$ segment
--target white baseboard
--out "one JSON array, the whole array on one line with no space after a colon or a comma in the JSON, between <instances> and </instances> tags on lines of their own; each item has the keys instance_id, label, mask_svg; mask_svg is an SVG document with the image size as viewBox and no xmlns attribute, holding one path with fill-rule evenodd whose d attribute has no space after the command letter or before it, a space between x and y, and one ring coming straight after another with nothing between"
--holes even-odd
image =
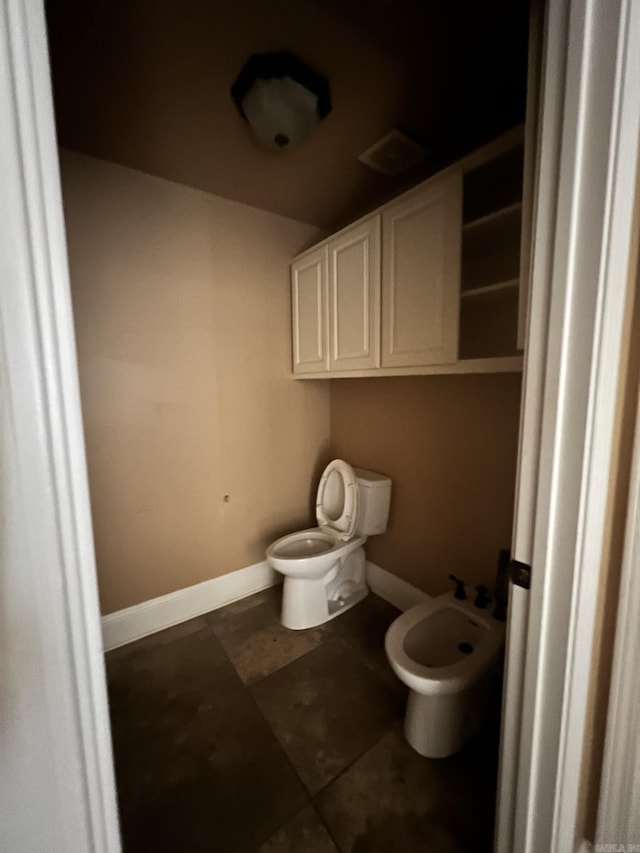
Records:
<instances>
[{"instance_id":1,"label":"white baseboard","mask_svg":"<svg viewBox=\"0 0 640 853\"><path fill-rule=\"evenodd\" d=\"M107 615L102 617L103 649L107 651L200 615L274 585L280 580L279 575L264 561L174 592Z\"/></svg>"},{"instance_id":2,"label":"white baseboard","mask_svg":"<svg viewBox=\"0 0 640 853\"><path fill-rule=\"evenodd\" d=\"M108 651L258 592L279 582L280 577L265 561L241 569L107 615L102 617L103 648ZM367 562L367 583L373 592L401 610L405 610L429 598L427 594L405 581L373 563Z\"/></svg>"},{"instance_id":3,"label":"white baseboard","mask_svg":"<svg viewBox=\"0 0 640 853\"><path fill-rule=\"evenodd\" d=\"M404 611L429 599L430 596L404 580L373 563L367 562L367 582L372 592L379 596L399 609Z\"/></svg>"}]
</instances>

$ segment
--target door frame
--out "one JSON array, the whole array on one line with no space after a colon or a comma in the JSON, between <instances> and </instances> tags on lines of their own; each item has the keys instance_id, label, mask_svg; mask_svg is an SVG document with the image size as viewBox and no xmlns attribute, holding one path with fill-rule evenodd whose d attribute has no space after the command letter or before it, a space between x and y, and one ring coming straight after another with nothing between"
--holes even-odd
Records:
<instances>
[{"instance_id":1,"label":"door frame","mask_svg":"<svg viewBox=\"0 0 640 853\"><path fill-rule=\"evenodd\" d=\"M603 847L615 843L638 844L640 840L640 744L638 736L640 729L640 680L636 677L640 667L640 578L638 574L640 563L640 405L637 404L623 556L615 634L615 646L613 654L611 688L608 705L607 728L603 759L595 842Z\"/></svg>"},{"instance_id":2,"label":"door frame","mask_svg":"<svg viewBox=\"0 0 640 853\"><path fill-rule=\"evenodd\" d=\"M535 335L525 361L524 411L513 557L533 566L524 639L522 689L513 690L507 675L506 721L518 720L515 759L502 749L501 776L515 772L515 790L500 792L497 849L526 853L567 853L583 843L578 826L583 751L589 705L590 670L594 652L594 626L608 520L609 492L622 366L624 359L634 256L634 224L640 124L640 4L635 0L547 0L543 41L529 328ZM508 793L513 799L513 814L499 815Z\"/></svg>"},{"instance_id":3,"label":"door frame","mask_svg":"<svg viewBox=\"0 0 640 853\"><path fill-rule=\"evenodd\" d=\"M1 0L0 98L5 107L0 134L0 232L3 285L0 289L3 409L2 460L10 501L4 520L4 640L11 644L3 682L4 702L13 713L12 744L4 741L0 780L6 815L0 834L6 849L82 850L115 853L120 850L72 316L42 0ZM513 850L566 852L574 847L580 766L587 702L586 682L591 659L594 606L598 582L615 391L611 378L620 362L625 295L619 285L628 264L640 94L634 58L640 55L639 1L635 0L548 0L539 150L549 169L546 194L538 183L535 233L555 220L545 251L552 275L544 282L543 254L534 262L530 327L536 322L549 329L544 355L543 411L533 533L533 568L516 799L516 839ZM548 289L548 316L536 315L536 297Z\"/></svg>"},{"instance_id":4,"label":"door frame","mask_svg":"<svg viewBox=\"0 0 640 853\"><path fill-rule=\"evenodd\" d=\"M0 822L0 849L18 851L118 853L120 845L79 390L44 13L41 0L1 0L0 5L0 199L0 467L2 478L1 586L2 709L0 783L3 818Z\"/></svg>"}]
</instances>

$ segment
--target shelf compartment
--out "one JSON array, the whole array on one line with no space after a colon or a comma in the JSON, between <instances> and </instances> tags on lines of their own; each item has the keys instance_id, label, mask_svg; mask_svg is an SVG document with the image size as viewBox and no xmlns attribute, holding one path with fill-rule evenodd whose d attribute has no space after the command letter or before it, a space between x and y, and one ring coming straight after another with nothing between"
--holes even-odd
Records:
<instances>
[{"instance_id":1,"label":"shelf compartment","mask_svg":"<svg viewBox=\"0 0 640 853\"><path fill-rule=\"evenodd\" d=\"M514 279L519 277L522 206L519 202L469 225L463 230L461 281L461 292L476 290L495 283Z\"/></svg>"},{"instance_id":2,"label":"shelf compartment","mask_svg":"<svg viewBox=\"0 0 640 853\"><path fill-rule=\"evenodd\" d=\"M479 229L485 229L490 232L495 229L501 219L507 219L514 218L520 221L522 216L522 201L520 200L509 205L493 211L483 216L466 223L463 226L463 234L468 235L472 234Z\"/></svg>"},{"instance_id":3,"label":"shelf compartment","mask_svg":"<svg viewBox=\"0 0 640 853\"><path fill-rule=\"evenodd\" d=\"M522 199L523 187L524 155L523 144L519 144L493 160L465 174L464 183L463 222L467 223L510 205Z\"/></svg>"},{"instance_id":4,"label":"shelf compartment","mask_svg":"<svg viewBox=\"0 0 640 853\"><path fill-rule=\"evenodd\" d=\"M459 340L459 360L510 357L518 354L517 343L518 287L509 287L490 291L487 298L469 298L461 300Z\"/></svg>"},{"instance_id":5,"label":"shelf compartment","mask_svg":"<svg viewBox=\"0 0 640 853\"><path fill-rule=\"evenodd\" d=\"M505 291L518 290L520 282L518 278L494 283L473 289L469 289L461 292L461 299L493 299L498 295Z\"/></svg>"}]
</instances>

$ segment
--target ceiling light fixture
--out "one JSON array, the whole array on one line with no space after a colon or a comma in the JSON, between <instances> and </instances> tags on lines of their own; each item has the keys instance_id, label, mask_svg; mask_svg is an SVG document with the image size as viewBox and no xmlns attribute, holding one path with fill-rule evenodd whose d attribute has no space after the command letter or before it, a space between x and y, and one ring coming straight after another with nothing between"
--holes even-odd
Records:
<instances>
[{"instance_id":1,"label":"ceiling light fixture","mask_svg":"<svg viewBox=\"0 0 640 853\"><path fill-rule=\"evenodd\" d=\"M277 53L253 54L245 64L231 88L231 95L242 117L246 119L259 140L271 148L282 150L294 147L307 138L318 124L331 110L330 88L327 79L286 50Z\"/></svg>"}]
</instances>

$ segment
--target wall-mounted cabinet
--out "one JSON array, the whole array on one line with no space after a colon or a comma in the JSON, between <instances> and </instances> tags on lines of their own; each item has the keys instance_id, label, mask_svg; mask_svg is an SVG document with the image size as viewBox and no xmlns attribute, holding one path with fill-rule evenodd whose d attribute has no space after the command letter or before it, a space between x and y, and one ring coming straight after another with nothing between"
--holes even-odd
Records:
<instances>
[{"instance_id":1,"label":"wall-mounted cabinet","mask_svg":"<svg viewBox=\"0 0 640 853\"><path fill-rule=\"evenodd\" d=\"M374 215L341 232L329 240L294 260L291 266L293 367L296 374L325 374L329 372L375 369L380 364L380 216Z\"/></svg>"},{"instance_id":2,"label":"wall-mounted cabinet","mask_svg":"<svg viewBox=\"0 0 640 853\"><path fill-rule=\"evenodd\" d=\"M294 261L291 268L292 298L292 333L294 374L310 374L325 373L329 370L327 276L328 272L328 251L326 246L322 246L307 253Z\"/></svg>"},{"instance_id":3,"label":"wall-mounted cabinet","mask_svg":"<svg viewBox=\"0 0 640 853\"><path fill-rule=\"evenodd\" d=\"M329 298L329 370L336 371L376 368L380 362L380 215L375 215L344 231L328 242Z\"/></svg>"},{"instance_id":4,"label":"wall-mounted cabinet","mask_svg":"<svg viewBox=\"0 0 640 853\"><path fill-rule=\"evenodd\" d=\"M382 252L382 367L410 367L446 364L456 360L457 356L460 256L460 231L462 210L461 173L453 172L443 177L430 180L417 191L388 206L382 214L383 247Z\"/></svg>"},{"instance_id":5,"label":"wall-mounted cabinet","mask_svg":"<svg viewBox=\"0 0 640 853\"><path fill-rule=\"evenodd\" d=\"M518 128L314 247L292 262L293 374L310 378L511 371L522 369L522 300L527 269L521 270L521 258L529 253L522 234L523 213L531 202L523 196L524 145L522 128Z\"/></svg>"}]
</instances>

